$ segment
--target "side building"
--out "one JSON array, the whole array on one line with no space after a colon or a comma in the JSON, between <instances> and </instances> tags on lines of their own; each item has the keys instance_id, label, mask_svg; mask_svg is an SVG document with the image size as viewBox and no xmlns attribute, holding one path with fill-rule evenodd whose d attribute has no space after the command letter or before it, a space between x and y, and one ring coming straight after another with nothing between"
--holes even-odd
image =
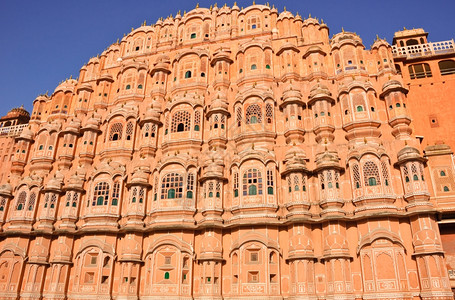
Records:
<instances>
[{"instance_id":1,"label":"side building","mask_svg":"<svg viewBox=\"0 0 455 300\"><path fill-rule=\"evenodd\" d=\"M342 31L329 38L329 28L324 22L264 5L221 7L213 6L162 19L151 25L143 24L82 67L78 78L62 81L51 95L40 95L35 99L29 122L14 137L12 163L2 166L0 193L0 296L6 299L260 299L453 299L453 233L449 225L455 202L451 139L424 122L415 108L429 105L429 96L414 91L417 81L405 70L415 70L414 61L380 38L367 50L357 33ZM440 85L453 89L453 74L440 74L445 82L434 82L440 100L451 96ZM406 33L397 33L394 41L400 45L407 42ZM441 114L437 122L446 122L447 114Z\"/></svg>"}]
</instances>

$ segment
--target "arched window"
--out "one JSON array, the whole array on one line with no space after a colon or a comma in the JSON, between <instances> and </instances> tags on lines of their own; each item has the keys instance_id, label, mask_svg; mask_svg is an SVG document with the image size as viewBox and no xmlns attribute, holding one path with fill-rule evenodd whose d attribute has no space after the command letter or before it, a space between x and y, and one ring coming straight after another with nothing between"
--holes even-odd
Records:
<instances>
[{"instance_id":1,"label":"arched window","mask_svg":"<svg viewBox=\"0 0 455 300\"><path fill-rule=\"evenodd\" d=\"M234 173L234 197L238 197L239 193L238 188L239 190L239 178L238 173Z\"/></svg>"},{"instance_id":2,"label":"arched window","mask_svg":"<svg viewBox=\"0 0 455 300\"><path fill-rule=\"evenodd\" d=\"M108 205L109 195L110 185L106 182L101 182L97 183L94 190L92 202L92 206L98 205Z\"/></svg>"},{"instance_id":3,"label":"arched window","mask_svg":"<svg viewBox=\"0 0 455 300\"><path fill-rule=\"evenodd\" d=\"M267 64L266 67L266 69L271 69L270 65Z\"/></svg>"},{"instance_id":4,"label":"arched window","mask_svg":"<svg viewBox=\"0 0 455 300\"><path fill-rule=\"evenodd\" d=\"M191 78L191 74L192 76L191 71L190 72L189 70L185 72L185 78Z\"/></svg>"},{"instance_id":5,"label":"arched window","mask_svg":"<svg viewBox=\"0 0 455 300\"><path fill-rule=\"evenodd\" d=\"M399 108L401 107L401 104L400 103L396 103L396 107Z\"/></svg>"},{"instance_id":6,"label":"arched window","mask_svg":"<svg viewBox=\"0 0 455 300\"><path fill-rule=\"evenodd\" d=\"M36 200L36 193L31 193L29 197L29 200L27 205L28 209L28 211L33 211ZM55 198L53 198L54 200L54 204L55 202ZM54 194L53 196L55 196Z\"/></svg>"},{"instance_id":7,"label":"arched window","mask_svg":"<svg viewBox=\"0 0 455 300\"><path fill-rule=\"evenodd\" d=\"M169 279L170 277L169 272L165 272L164 275L164 279Z\"/></svg>"},{"instance_id":8,"label":"arched window","mask_svg":"<svg viewBox=\"0 0 455 300\"><path fill-rule=\"evenodd\" d=\"M127 85L126 86L126 90L127 90L131 89L131 85L129 84Z\"/></svg>"},{"instance_id":9,"label":"arched window","mask_svg":"<svg viewBox=\"0 0 455 300\"><path fill-rule=\"evenodd\" d=\"M242 109L243 108L239 107L238 106L236 115L237 121L237 126L239 127L241 126L242 118Z\"/></svg>"},{"instance_id":10,"label":"arched window","mask_svg":"<svg viewBox=\"0 0 455 300\"><path fill-rule=\"evenodd\" d=\"M197 38L196 37L196 33L191 33L191 34L190 38L193 39Z\"/></svg>"},{"instance_id":11,"label":"arched window","mask_svg":"<svg viewBox=\"0 0 455 300\"><path fill-rule=\"evenodd\" d=\"M262 177L260 171L257 169L249 169L244 173L243 178L243 194L244 196L249 195L258 195L256 194L262 195Z\"/></svg>"},{"instance_id":12,"label":"arched window","mask_svg":"<svg viewBox=\"0 0 455 300\"><path fill-rule=\"evenodd\" d=\"M112 196L112 205L117 207L120 194L120 183L121 182L117 181L115 183L114 181Z\"/></svg>"},{"instance_id":13,"label":"arched window","mask_svg":"<svg viewBox=\"0 0 455 300\"><path fill-rule=\"evenodd\" d=\"M173 115L171 127L171 132L176 132L189 131L190 129L190 122L191 118L190 117L190 113L187 111L178 111Z\"/></svg>"},{"instance_id":14,"label":"arched window","mask_svg":"<svg viewBox=\"0 0 455 300\"><path fill-rule=\"evenodd\" d=\"M251 65L251 70L256 70L257 69L257 65L256 64L252 64L254 65Z\"/></svg>"},{"instance_id":15,"label":"arched window","mask_svg":"<svg viewBox=\"0 0 455 300\"><path fill-rule=\"evenodd\" d=\"M111 127L109 137L109 141L113 141L120 140L122 137L123 128L123 124L121 123L114 123Z\"/></svg>"},{"instance_id":16,"label":"arched window","mask_svg":"<svg viewBox=\"0 0 455 300\"><path fill-rule=\"evenodd\" d=\"M273 171L271 170L267 170L267 193L268 195L272 195L274 194L274 190L273 186L274 184Z\"/></svg>"},{"instance_id":17,"label":"arched window","mask_svg":"<svg viewBox=\"0 0 455 300\"><path fill-rule=\"evenodd\" d=\"M182 198L183 196L183 176L177 173L170 173L166 175L165 175L162 180L161 193L161 199L167 199Z\"/></svg>"},{"instance_id":18,"label":"arched window","mask_svg":"<svg viewBox=\"0 0 455 300\"><path fill-rule=\"evenodd\" d=\"M368 186L376 186L377 184L376 179L375 177L371 177L369 178L368 179Z\"/></svg>"},{"instance_id":19,"label":"arched window","mask_svg":"<svg viewBox=\"0 0 455 300\"><path fill-rule=\"evenodd\" d=\"M441 170L443 171L440 171L440 177L445 177L446 175L445 171Z\"/></svg>"},{"instance_id":20,"label":"arched window","mask_svg":"<svg viewBox=\"0 0 455 300\"><path fill-rule=\"evenodd\" d=\"M143 85L141 84L139 84L138 87L138 89L143 89Z\"/></svg>"},{"instance_id":21,"label":"arched window","mask_svg":"<svg viewBox=\"0 0 455 300\"><path fill-rule=\"evenodd\" d=\"M374 186L378 184L380 184L379 175L379 171L377 166L375 163L371 161L366 161L363 167L363 171L365 180L365 185L368 186Z\"/></svg>"},{"instance_id":22,"label":"arched window","mask_svg":"<svg viewBox=\"0 0 455 300\"><path fill-rule=\"evenodd\" d=\"M406 41L406 44L407 46L418 45L418 41L415 39L410 39Z\"/></svg>"},{"instance_id":23,"label":"arched window","mask_svg":"<svg viewBox=\"0 0 455 300\"><path fill-rule=\"evenodd\" d=\"M187 193L186 197L189 199L191 199L193 198L194 180L194 174L190 173L189 173L187 177Z\"/></svg>"},{"instance_id":24,"label":"arched window","mask_svg":"<svg viewBox=\"0 0 455 300\"><path fill-rule=\"evenodd\" d=\"M195 113L194 130L196 131L200 131L201 114L200 111L196 111Z\"/></svg>"},{"instance_id":25,"label":"arched window","mask_svg":"<svg viewBox=\"0 0 455 300\"><path fill-rule=\"evenodd\" d=\"M268 124L271 124L272 123L273 113L273 109L271 104L267 103L266 106L266 119Z\"/></svg>"},{"instance_id":26,"label":"arched window","mask_svg":"<svg viewBox=\"0 0 455 300\"><path fill-rule=\"evenodd\" d=\"M446 60L438 62L438 63L441 74L442 75L444 75L455 74L455 61L451 60Z\"/></svg>"},{"instance_id":27,"label":"arched window","mask_svg":"<svg viewBox=\"0 0 455 300\"><path fill-rule=\"evenodd\" d=\"M132 122L131 121L127 123L126 130L126 140L131 140L133 132L134 127Z\"/></svg>"},{"instance_id":28,"label":"arched window","mask_svg":"<svg viewBox=\"0 0 455 300\"><path fill-rule=\"evenodd\" d=\"M356 107L357 112L362 112L364 110L362 106L360 106L360 105Z\"/></svg>"},{"instance_id":29,"label":"arched window","mask_svg":"<svg viewBox=\"0 0 455 300\"><path fill-rule=\"evenodd\" d=\"M262 123L262 116L261 107L257 104L251 104L253 105L249 105L246 110L246 123L249 124Z\"/></svg>"},{"instance_id":30,"label":"arched window","mask_svg":"<svg viewBox=\"0 0 455 300\"><path fill-rule=\"evenodd\" d=\"M358 164L354 164L353 167L353 177L355 184L356 189L360 188L360 173Z\"/></svg>"},{"instance_id":31,"label":"arched window","mask_svg":"<svg viewBox=\"0 0 455 300\"><path fill-rule=\"evenodd\" d=\"M428 77L432 77L431 69L430 68L429 64L425 63L421 63L417 64L409 65L408 68L410 74L410 78L413 79L423 78Z\"/></svg>"},{"instance_id":32,"label":"arched window","mask_svg":"<svg viewBox=\"0 0 455 300\"><path fill-rule=\"evenodd\" d=\"M16 210L22 210L24 208L27 195L28 194L24 191L23 191L19 194L16 206Z\"/></svg>"},{"instance_id":33,"label":"arched window","mask_svg":"<svg viewBox=\"0 0 455 300\"><path fill-rule=\"evenodd\" d=\"M448 187L449 186L444 186L443 190L445 191L443 192L449 192L450 191Z\"/></svg>"}]
</instances>

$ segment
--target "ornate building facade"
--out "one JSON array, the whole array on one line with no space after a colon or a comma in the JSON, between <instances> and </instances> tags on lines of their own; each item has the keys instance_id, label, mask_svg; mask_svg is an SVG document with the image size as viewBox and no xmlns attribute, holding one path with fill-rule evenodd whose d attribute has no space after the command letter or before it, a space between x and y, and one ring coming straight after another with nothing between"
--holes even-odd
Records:
<instances>
[{"instance_id":1,"label":"ornate building facade","mask_svg":"<svg viewBox=\"0 0 455 300\"><path fill-rule=\"evenodd\" d=\"M418 96L410 86L419 71L402 52L415 44L400 45L412 32L397 32L394 46L379 38L368 51L357 34L343 31L330 38L328 26L314 17L305 18L264 5L254 5L241 9L235 6L200 8L139 27L83 66L77 79L68 79L59 84L52 94L36 97L28 126L8 124L0 141L13 140L14 150L1 165L0 210L0 294L2 299L287 299L453 299L449 274L455 267L447 262L438 225L442 214L447 223L455 209L455 188L451 144L423 145L413 132L416 125L431 140L431 131L412 116ZM453 90L455 74L443 68L445 84ZM453 40L444 51L427 57L453 56ZM445 238L448 245L455 239L454 231L449 228Z\"/></svg>"}]
</instances>

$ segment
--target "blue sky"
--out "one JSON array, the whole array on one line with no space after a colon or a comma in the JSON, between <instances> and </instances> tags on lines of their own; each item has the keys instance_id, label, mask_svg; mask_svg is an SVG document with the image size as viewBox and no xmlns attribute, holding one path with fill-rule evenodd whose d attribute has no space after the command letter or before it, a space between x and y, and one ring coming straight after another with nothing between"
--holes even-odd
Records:
<instances>
[{"instance_id":1,"label":"blue sky","mask_svg":"<svg viewBox=\"0 0 455 300\"><path fill-rule=\"evenodd\" d=\"M146 0L119 1L115 0L80 0L70 1L30 0L26 1L0 0L0 117L13 107L23 105L31 112L32 102L38 94L53 91L60 81L71 76L78 77L80 68L92 57L100 53L109 45L130 31L132 27L138 27L145 19L148 24L155 23L158 18L176 14L177 10L192 10L199 1L200 7L208 7L216 1L170 0L166 1ZM364 41L364 45L369 48L377 34L391 42L394 32L403 28L422 27L429 32L429 41L439 41L452 39L455 35L455 0L412 1L408 0L289 0L287 1L268 1L282 11L284 6L293 13L299 12L304 17L310 15L323 19L330 29L330 36L344 29L358 33ZM238 7L251 5L253 1L237 1ZM227 5L232 6L235 1L228 1ZM256 1L257 5L267 1ZM221 7L225 2L217 2Z\"/></svg>"}]
</instances>

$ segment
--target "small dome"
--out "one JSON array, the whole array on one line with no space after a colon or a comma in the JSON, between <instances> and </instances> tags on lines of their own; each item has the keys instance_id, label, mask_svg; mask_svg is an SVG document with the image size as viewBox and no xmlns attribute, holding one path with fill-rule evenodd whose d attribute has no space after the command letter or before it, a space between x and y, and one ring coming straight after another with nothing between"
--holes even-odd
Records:
<instances>
[{"instance_id":1,"label":"small dome","mask_svg":"<svg viewBox=\"0 0 455 300\"><path fill-rule=\"evenodd\" d=\"M61 190L63 183L61 179L56 177L52 177L48 182L46 186L46 189L51 190Z\"/></svg>"},{"instance_id":2,"label":"small dome","mask_svg":"<svg viewBox=\"0 0 455 300\"><path fill-rule=\"evenodd\" d=\"M316 84L316 85L311 88L309 98L314 98L324 96L328 96L330 97L332 95L329 89L326 85L319 83Z\"/></svg>"},{"instance_id":3,"label":"small dome","mask_svg":"<svg viewBox=\"0 0 455 300\"><path fill-rule=\"evenodd\" d=\"M32 130L28 127L24 128L20 135L20 138L28 140L32 140L34 136L34 134Z\"/></svg>"},{"instance_id":4,"label":"small dome","mask_svg":"<svg viewBox=\"0 0 455 300\"><path fill-rule=\"evenodd\" d=\"M58 85L54 91L54 93L60 92L60 91L65 93L66 92L74 92L74 89L77 83L78 82L74 79L70 78L71 79L67 79Z\"/></svg>"},{"instance_id":5,"label":"small dome","mask_svg":"<svg viewBox=\"0 0 455 300\"><path fill-rule=\"evenodd\" d=\"M399 151L397 155L398 161L399 162L406 160L419 160L423 158L420 155L420 151L417 149L413 147L409 146L405 146L404 148Z\"/></svg>"},{"instance_id":6,"label":"small dome","mask_svg":"<svg viewBox=\"0 0 455 300\"><path fill-rule=\"evenodd\" d=\"M15 118L20 116L24 116L29 117L30 115L30 113L26 110L24 108L22 104L20 107L17 107L10 110L3 118Z\"/></svg>"},{"instance_id":7,"label":"small dome","mask_svg":"<svg viewBox=\"0 0 455 300\"><path fill-rule=\"evenodd\" d=\"M139 169L135 171L132 176L131 183L140 184L148 184L148 174L142 170L140 169Z\"/></svg>"},{"instance_id":8,"label":"small dome","mask_svg":"<svg viewBox=\"0 0 455 300\"><path fill-rule=\"evenodd\" d=\"M7 184L0 185L0 195L7 196L12 196L12 187L9 183L5 183Z\"/></svg>"}]
</instances>

